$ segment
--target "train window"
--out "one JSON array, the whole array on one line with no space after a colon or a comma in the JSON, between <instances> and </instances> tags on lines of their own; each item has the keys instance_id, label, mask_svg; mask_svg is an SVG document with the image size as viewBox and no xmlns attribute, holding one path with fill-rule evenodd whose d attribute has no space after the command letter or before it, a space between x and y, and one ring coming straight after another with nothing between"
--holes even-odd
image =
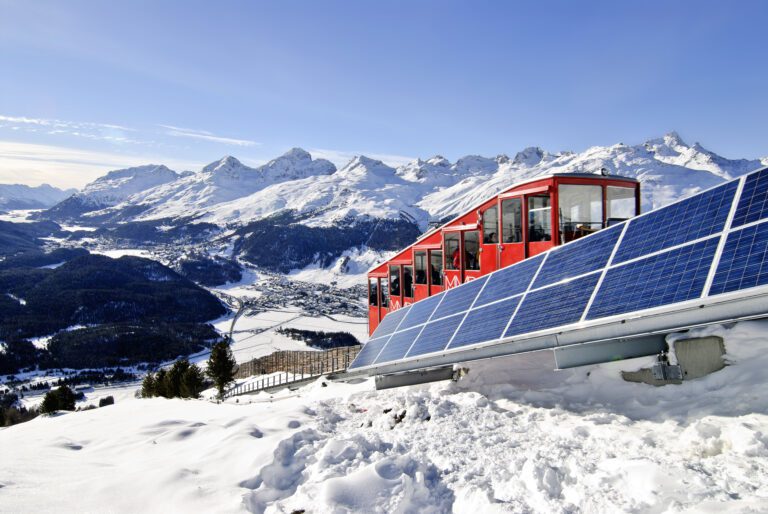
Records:
<instances>
[{"instance_id":1,"label":"train window","mask_svg":"<svg viewBox=\"0 0 768 514\"><path fill-rule=\"evenodd\" d=\"M479 233L476 231L464 231L464 249L465 257L464 262L466 270L479 270Z\"/></svg>"},{"instance_id":2,"label":"train window","mask_svg":"<svg viewBox=\"0 0 768 514\"><path fill-rule=\"evenodd\" d=\"M369 278L369 305L374 307L378 306L378 279L374 278Z\"/></svg>"},{"instance_id":3,"label":"train window","mask_svg":"<svg viewBox=\"0 0 768 514\"><path fill-rule=\"evenodd\" d=\"M406 298L413 298L413 266L403 266L403 296Z\"/></svg>"},{"instance_id":4,"label":"train window","mask_svg":"<svg viewBox=\"0 0 768 514\"><path fill-rule=\"evenodd\" d=\"M437 286L443 286L443 252L438 250L434 251L430 251L429 257L430 259L430 274L431 284Z\"/></svg>"},{"instance_id":5,"label":"train window","mask_svg":"<svg viewBox=\"0 0 768 514\"><path fill-rule=\"evenodd\" d=\"M400 296L401 292L400 270L400 266L389 266L390 284L390 288L391 296Z\"/></svg>"},{"instance_id":6,"label":"train window","mask_svg":"<svg viewBox=\"0 0 768 514\"><path fill-rule=\"evenodd\" d=\"M415 273L415 283L421 285L427 284L427 272L426 251L417 251L414 253Z\"/></svg>"},{"instance_id":7,"label":"train window","mask_svg":"<svg viewBox=\"0 0 768 514\"><path fill-rule=\"evenodd\" d=\"M499 242L498 225L498 211L496 206L486 209L483 215L483 244L495 244Z\"/></svg>"},{"instance_id":8,"label":"train window","mask_svg":"<svg viewBox=\"0 0 768 514\"><path fill-rule=\"evenodd\" d=\"M535 242L542 241L551 241L552 237L551 222L551 208L549 196L532 196L528 198L528 212L529 224L528 235L529 241Z\"/></svg>"},{"instance_id":9,"label":"train window","mask_svg":"<svg viewBox=\"0 0 768 514\"><path fill-rule=\"evenodd\" d=\"M558 208L561 243L566 243L584 236L601 229L603 225L603 208L602 187L598 185L572 185L564 184L559 186L558 193Z\"/></svg>"},{"instance_id":10,"label":"train window","mask_svg":"<svg viewBox=\"0 0 768 514\"><path fill-rule=\"evenodd\" d=\"M445 233L445 240L444 247L446 254L446 259L445 270L459 270L461 265L461 260L459 238L459 233L457 232Z\"/></svg>"},{"instance_id":11,"label":"train window","mask_svg":"<svg viewBox=\"0 0 768 514\"><path fill-rule=\"evenodd\" d=\"M613 224L630 218L636 215L635 188L607 186L607 220L609 226Z\"/></svg>"},{"instance_id":12,"label":"train window","mask_svg":"<svg viewBox=\"0 0 768 514\"><path fill-rule=\"evenodd\" d=\"M385 308L389 308L389 297L388 278L380 278L381 303L381 307Z\"/></svg>"},{"instance_id":13,"label":"train window","mask_svg":"<svg viewBox=\"0 0 768 514\"><path fill-rule=\"evenodd\" d=\"M513 198L502 201L502 239L503 243L517 243L522 242L522 203L520 198Z\"/></svg>"}]
</instances>

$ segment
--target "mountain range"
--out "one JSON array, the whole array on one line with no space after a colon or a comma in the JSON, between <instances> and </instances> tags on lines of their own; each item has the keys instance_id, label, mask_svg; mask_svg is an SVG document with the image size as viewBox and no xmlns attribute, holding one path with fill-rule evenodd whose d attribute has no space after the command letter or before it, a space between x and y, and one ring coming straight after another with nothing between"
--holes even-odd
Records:
<instances>
[{"instance_id":1,"label":"mountain range","mask_svg":"<svg viewBox=\"0 0 768 514\"><path fill-rule=\"evenodd\" d=\"M291 212L301 216L301 223L311 226L331 226L343 219L407 219L415 222L423 229L430 219L442 219L462 211L481 200L517 182L553 173L603 173L633 177L642 181L643 211L656 208L767 164L768 159L727 159L696 144L688 145L674 132L632 147L621 143L606 147L596 146L579 153L569 152L550 153L538 147L526 148L512 157L501 155L491 158L471 155L452 163L439 155L426 160L418 159L397 168L359 155L338 170L330 161L313 158L307 151L295 148L259 167L248 167L232 156L226 156L194 172L178 173L162 165L147 165L110 172L46 211L41 217L57 221L76 221L83 223L196 220L221 226L242 225L280 213Z\"/></svg>"},{"instance_id":2,"label":"mountain range","mask_svg":"<svg viewBox=\"0 0 768 514\"><path fill-rule=\"evenodd\" d=\"M45 184L35 187L19 184L0 184L0 210L19 210L46 209L55 205L76 193L76 189L70 189L64 190Z\"/></svg>"}]
</instances>

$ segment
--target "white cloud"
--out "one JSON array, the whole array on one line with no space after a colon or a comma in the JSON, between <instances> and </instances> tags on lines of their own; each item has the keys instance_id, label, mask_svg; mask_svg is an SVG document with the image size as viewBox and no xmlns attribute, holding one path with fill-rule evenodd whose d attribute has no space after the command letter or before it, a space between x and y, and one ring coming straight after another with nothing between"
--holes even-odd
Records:
<instances>
[{"instance_id":1,"label":"white cloud","mask_svg":"<svg viewBox=\"0 0 768 514\"><path fill-rule=\"evenodd\" d=\"M114 124L70 121L63 120L0 115L0 127L12 130L53 135L67 135L100 141L105 141L120 144L153 144L153 141L143 141L126 136L124 132L135 133L136 129Z\"/></svg>"},{"instance_id":2,"label":"white cloud","mask_svg":"<svg viewBox=\"0 0 768 514\"><path fill-rule=\"evenodd\" d=\"M158 125L161 127L167 129L166 135L177 137L183 137L203 140L230 145L247 147L261 145L255 141L218 136L210 132L201 130L192 129L177 127L169 125Z\"/></svg>"},{"instance_id":3,"label":"white cloud","mask_svg":"<svg viewBox=\"0 0 768 514\"><path fill-rule=\"evenodd\" d=\"M0 183L18 183L34 186L45 183L64 188L74 187L79 188L110 170L152 163L165 164L173 169L179 170L200 168L203 163L167 159L156 156L138 155L127 155L116 153L94 151L48 145L0 141Z\"/></svg>"},{"instance_id":4,"label":"white cloud","mask_svg":"<svg viewBox=\"0 0 768 514\"><path fill-rule=\"evenodd\" d=\"M338 167L342 167L356 156L361 155L374 159L379 160L392 167L398 167L413 161L416 158L399 155L343 151L324 149L312 149L308 150L313 157L326 159L332 162Z\"/></svg>"}]
</instances>

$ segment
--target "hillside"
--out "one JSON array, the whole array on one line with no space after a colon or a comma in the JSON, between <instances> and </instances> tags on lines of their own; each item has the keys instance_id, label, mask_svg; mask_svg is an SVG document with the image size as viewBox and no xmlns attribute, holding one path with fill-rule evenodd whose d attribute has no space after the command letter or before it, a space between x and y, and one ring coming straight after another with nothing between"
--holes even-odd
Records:
<instances>
[{"instance_id":1,"label":"hillside","mask_svg":"<svg viewBox=\"0 0 768 514\"><path fill-rule=\"evenodd\" d=\"M28 423L0 430L0 443L8 464L0 467L3 508L12 511L101 511L105 505L118 512L138 511L371 513L414 512L498 513L505 512L763 512L768 506L768 403L760 391L765 385L764 320L707 330L725 337L730 365L717 373L679 385L660 388L620 381L619 369L635 369L648 363L642 359L556 372L538 369L535 373L505 361L473 371L463 381L374 392L370 380L355 385L317 382L296 392L252 396L221 404L192 400L134 399L130 389L100 392L116 396L115 406L36 419Z\"/></svg>"},{"instance_id":2,"label":"hillside","mask_svg":"<svg viewBox=\"0 0 768 514\"><path fill-rule=\"evenodd\" d=\"M34 187L18 184L0 184L0 211L5 210L19 210L46 209L54 206L76 192L76 190L72 189L63 190L46 184Z\"/></svg>"}]
</instances>

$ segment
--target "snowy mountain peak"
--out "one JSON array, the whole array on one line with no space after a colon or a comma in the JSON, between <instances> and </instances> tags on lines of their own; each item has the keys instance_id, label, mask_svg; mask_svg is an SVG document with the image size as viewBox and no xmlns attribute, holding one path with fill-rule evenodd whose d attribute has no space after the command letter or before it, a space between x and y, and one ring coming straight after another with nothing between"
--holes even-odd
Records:
<instances>
[{"instance_id":1,"label":"snowy mountain peak","mask_svg":"<svg viewBox=\"0 0 768 514\"><path fill-rule=\"evenodd\" d=\"M539 147L528 147L516 154L513 161L515 165L527 166L531 167L540 163L545 156L545 152Z\"/></svg>"},{"instance_id":2,"label":"snowy mountain peak","mask_svg":"<svg viewBox=\"0 0 768 514\"><path fill-rule=\"evenodd\" d=\"M215 161L209 164L202 169L202 172L206 173L210 173L234 175L242 168L246 168L239 160L232 156L228 155L217 161Z\"/></svg>"},{"instance_id":3,"label":"snowy mountain peak","mask_svg":"<svg viewBox=\"0 0 768 514\"><path fill-rule=\"evenodd\" d=\"M44 184L34 187L18 184L0 184L0 209L6 210L23 209L34 209L49 208L68 197L77 192L75 189L62 190L46 184Z\"/></svg>"},{"instance_id":4,"label":"snowy mountain peak","mask_svg":"<svg viewBox=\"0 0 768 514\"><path fill-rule=\"evenodd\" d=\"M307 161L312 159L311 155L307 151L303 149L298 147L294 147L285 153L280 157L284 158L289 159L297 161Z\"/></svg>"},{"instance_id":5,"label":"snowy mountain peak","mask_svg":"<svg viewBox=\"0 0 768 514\"><path fill-rule=\"evenodd\" d=\"M438 167L443 167L448 168L451 164L446 158L441 155L436 155L431 158L425 161L427 164Z\"/></svg>"}]
</instances>

